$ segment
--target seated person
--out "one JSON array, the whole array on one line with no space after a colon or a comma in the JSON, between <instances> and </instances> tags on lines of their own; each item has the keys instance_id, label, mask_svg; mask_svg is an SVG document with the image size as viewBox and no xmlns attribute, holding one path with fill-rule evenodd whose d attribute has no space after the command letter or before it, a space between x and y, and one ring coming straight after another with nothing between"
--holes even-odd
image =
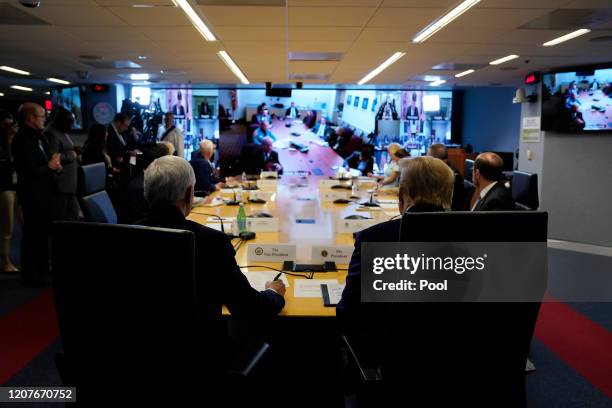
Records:
<instances>
[{"instance_id":1,"label":"seated person","mask_svg":"<svg viewBox=\"0 0 612 408\"><path fill-rule=\"evenodd\" d=\"M224 187L224 182L216 176L216 170L211 160L214 154L215 147L211 140L203 140L199 145L200 154L193 158L190 162L195 174L196 180L195 187L195 191L204 195L208 195Z\"/></svg>"},{"instance_id":2,"label":"seated person","mask_svg":"<svg viewBox=\"0 0 612 408\"><path fill-rule=\"evenodd\" d=\"M466 194L462 176L450 163L448 159L448 151L445 145L437 143L429 146L427 155L437 158L445 162L454 173L454 177L453 198L451 208L454 211L461 211L465 208Z\"/></svg>"},{"instance_id":3,"label":"seated person","mask_svg":"<svg viewBox=\"0 0 612 408\"><path fill-rule=\"evenodd\" d=\"M323 116L322 115L318 122L313 129L312 132L319 137L325 140L329 140L329 137L332 130L331 126L327 123L327 119Z\"/></svg>"},{"instance_id":4,"label":"seated person","mask_svg":"<svg viewBox=\"0 0 612 408\"><path fill-rule=\"evenodd\" d=\"M284 306L285 286L281 280L266 282L264 291L258 291L253 288L236 263L234 250L228 236L223 233L186 219L191 210L195 183L195 175L192 168L185 159L175 156L165 156L156 160L147 167L144 174L144 192L151 209L148 215L136 224L142 225L191 231L195 236L195 290L198 301L198 311L203 320L211 323L212 332L206 334L222 348L223 344L224 327L222 323L222 306L226 305L233 317L261 318L272 317L279 313Z\"/></svg>"},{"instance_id":5,"label":"seated person","mask_svg":"<svg viewBox=\"0 0 612 408\"><path fill-rule=\"evenodd\" d=\"M253 143L257 144L261 144L264 138L267 137L271 138L274 141L276 141L276 137L273 134L269 129L269 127L268 123L264 121L265 122L261 122L259 127L253 132Z\"/></svg>"},{"instance_id":6,"label":"seated person","mask_svg":"<svg viewBox=\"0 0 612 408\"><path fill-rule=\"evenodd\" d=\"M397 143L391 143L388 147L389 160L385 165L383 170L384 176L376 175L369 173L367 177L373 177L378 179L379 188L397 188L399 185L399 177L400 173L399 162L402 158L408 157L411 155Z\"/></svg>"},{"instance_id":7,"label":"seated person","mask_svg":"<svg viewBox=\"0 0 612 408\"><path fill-rule=\"evenodd\" d=\"M425 156L400 160L401 173L399 185L399 210L401 214L408 212L436 212L449 210L451 206L454 176L449 167L442 161L432 157ZM337 316L345 333L350 334L375 331L377 319L375 313L377 306L370 307L371 304L361 302L361 257L362 243L371 242L384 242L397 241L400 232L401 218L381 223L361 231L356 234L354 250L351 259L345 288L337 308Z\"/></svg>"},{"instance_id":8,"label":"seated person","mask_svg":"<svg viewBox=\"0 0 612 408\"><path fill-rule=\"evenodd\" d=\"M343 157L347 157L349 155L345 151L349 141L353 135L354 131L349 128L345 127L340 127L337 132L335 136L336 142L332 145L330 139L330 145L336 153Z\"/></svg>"},{"instance_id":9,"label":"seated person","mask_svg":"<svg viewBox=\"0 0 612 408\"><path fill-rule=\"evenodd\" d=\"M277 152L273 150L273 143L271 138L264 138L261 145L251 144L245 144L241 150L239 161L241 170L248 175L259 175L263 171L276 171L280 174L282 174L283 168L279 161Z\"/></svg>"},{"instance_id":10,"label":"seated person","mask_svg":"<svg viewBox=\"0 0 612 408\"><path fill-rule=\"evenodd\" d=\"M358 170L364 175L371 174L373 171L374 166L373 149L373 145L364 145L360 150L355 152L346 158L343 163L343 166Z\"/></svg>"},{"instance_id":11,"label":"seated person","mask_svg":"<svg viewBox=\"0 0 612 408\"><path fill-rule=\"evenodd\" d=\"M312 110L308 110L306 113L304 119L303 117L303 122L305 126L309 129L311 129L315 126L316 122L317 118L316 120L317 115Z\"/></svg>"},{"instance_id":12,"label":"seated person","mask_svg":"<svg viewBox=\"0 0 612 408\"><path fill-rule=\"evenodd\" d=\"M583 130L586 124L584 120L582 112L579 111L579 107L573 104L570 110L568 119L569 123L567 128L574 131L579 131Z\"/></svg>"},{"instance_id":13,"label":"seated person","mask_svg":"<svg viewBox=\"0 0 612 408\"><path fill-rule=\"evenodd\" d=\"M503 161L501 157L495 153L489 152L485 152L477 155L474 165L472 176L477 198L471 208L471 211L507 211L515 209L510 189L506 187L503 181Z\"/></svg>"},{"instance_id":14,"label":"seated person","mask_svg":"<svg viewBox=\"0 0 612 408\"><path fill-rule=\"evenodd\" d=\"M285 115L286 118L295 119L300 117L299 112L294 102L291 102L290 107L286 110Z\"/></svg>"}]
</instances>

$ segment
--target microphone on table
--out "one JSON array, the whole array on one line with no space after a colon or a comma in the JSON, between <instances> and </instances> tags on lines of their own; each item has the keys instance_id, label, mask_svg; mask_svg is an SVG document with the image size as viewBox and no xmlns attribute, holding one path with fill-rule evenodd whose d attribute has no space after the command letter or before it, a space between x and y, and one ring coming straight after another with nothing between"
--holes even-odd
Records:
<instances>
[{"instance_id":1,"label":"microphone on table","mask_svg":"<svg viewBox=\"0 0 612 408\"><path fill-rule=\"evenodd\" d=\"M237 198L236 192L234 188L232 188L233 194L233 200L229 200L229 201L225 203L229 206L237 206L241 204L241 201L238 201Z\"/></svg>"},{"instance_id":2,"label":"microphone on table","mask_svg":"<svg viewBox=\"0 0 612 408\"><path fill-rule=\"evenodd\" d=\"M380 205L374 200L373 195L375 191L374 189L370 194L370 200L359 204L366 207L380 207Z\"/></svg>"},{"instance_id":3,"label":"microphone on table","mask_svg":"<svg viewBox=\"0 0 612 408\"><path fill-rule=\"evenodd\" d=\"M224 219L221 217L215 214L203 213L199 213L197 214L206 215L212 217L214 217L219 220L219 221L221 225L221 232L231 237L234 236L230 233L225 233L223 222Z\"/></svg>"}]
</instances>

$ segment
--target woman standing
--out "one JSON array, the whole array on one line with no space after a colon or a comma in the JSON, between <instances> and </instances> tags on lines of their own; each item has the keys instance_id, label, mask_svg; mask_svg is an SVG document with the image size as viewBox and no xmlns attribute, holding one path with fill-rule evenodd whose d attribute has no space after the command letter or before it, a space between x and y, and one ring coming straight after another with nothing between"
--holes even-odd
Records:
<instances>
[{"instance_id":1,"label":"woman standing","mask_svg":"<svg viewBox=\"0 0 612 408\"><path fill-rule=\"evenodd\" d=\"M78 202L76 196L78 169L77 155L74 144L68 133L71 131L74 123L74 118L72 113L63 107L58 107L52 121L44 133L48 141L50 149L52 153L59 153L62 167L62 172L58 174L55 179L53 196L52 201L52 220L72 221L77 220L79 212Z\"/></svg>"},{"instance_id":2,"label":"woman standing","mask_svg":"<svg viewBox=\"0 0 612 408\"><path fill-rule=\"evenodd\" d=\"M15 273L19 271L12 263L10 259L10 249L14 219L15 207L15 192L17 179L11 152L11 146L13 138L16 132L16 126L11 114L0 108L0 272L9 273Z\"/></svg>"},{"instance_id":3,"label":"woman standing","mask_svg":"<svg viewBox=\"0 0 612 408\"><path fill-rule=\"evenodd\" d=\"M369 173L368 176L377 178L379 181L379 187L384 188L395 188L399 187L399 174L400 176L399 160L405 157L409 157L411 155L397 143L391 143L387 148L390 160L384 165L384 176L379 176Z\"/></svg>"}]
</instances>

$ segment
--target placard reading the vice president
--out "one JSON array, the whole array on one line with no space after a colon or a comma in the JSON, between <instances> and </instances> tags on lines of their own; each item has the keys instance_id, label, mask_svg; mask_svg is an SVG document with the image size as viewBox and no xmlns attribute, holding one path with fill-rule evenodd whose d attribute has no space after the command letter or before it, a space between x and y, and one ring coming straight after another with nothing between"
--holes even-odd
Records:
<instances>
[{"instance_id":1,"label":"placard reading the vice president","mask_svg":"<svg viewBox=\"0 0 612 408\"><path fill-rule=\"evenodd\" d=\"M273 190L277 189L277 180L275 179L260 179L258 180L257 181L257 185L260 189L264 189Z\"/></svg>"},{"instance_id":2,"label":"placard reading the vice president","mask_svg":"<svg viewBox=\"0 0 612 408\"><path fill-rule=\"evenodd\" d=\"M296 245L290 244L248 244L247 249L247 260L250 262L254 261L269 262L275 262L294 261L296 257Z\"/></svg>"},{"instance_id":3,"label":"placard reading the vice president","mask_svg":"<svg viewBox=\"0 0 612 408\"><path fill-rule=\"evenodd\" d=\"M354 248L353 246L345 245L313 245L311 257L312 261L318 263L322 263L328 261L332 261L338 264L349 264Z\"/></svg>"}]
</instances>

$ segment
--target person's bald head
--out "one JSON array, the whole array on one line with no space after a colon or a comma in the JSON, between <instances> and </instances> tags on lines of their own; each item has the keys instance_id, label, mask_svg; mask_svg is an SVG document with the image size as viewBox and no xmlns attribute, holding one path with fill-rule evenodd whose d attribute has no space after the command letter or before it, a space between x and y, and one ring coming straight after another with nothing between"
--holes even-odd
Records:
<instances>
[{"instance_id":1,"label":"person's bald head","mask_svg":"<svg viewBox=\"0 0 612 408\"><path fill-rule=\"evenodd\" d=\"M271 152L273 149L273 142L272 138L268 137L265 137L262 141L262 143L261 143L263 151L267 153Z\"/></svg>"},{"instance_id":2,"label":"person's bald head","mask_svg":"<svg viewBox=\"0 0 612 408\"><path fill-rule=\"evenodd\" d=\"M437 143L429 146L428 152L428 156L434 157L444 161L446 162L448 159L448 151L445 145L443 144Z\"/></svg>"},{"instance_id":3,"label":"person's bald head","mask_svg":"<svg viewBox=\"0 0 612 408\"><path fill-rule=\"evenodd\" d=\"M33 128L37 130L43 130L46 116L44 108L38 104L31 102L26 102L19 107L18 112L18 119L21 126L28 126Z\"/></svg>"},{"instance_id":4,"label":"person's bald head","mask_svg":"<svg viewBox=\"0 0 612 408\"><path fill-rule=\"evenodd\" d=\"M503 161L501 157L495 153L489 152L485 152L478 155L474 163L473 181L476 186L482 188L493 182L501 180L503 175Z\"/></svg>"}]
</instances>

